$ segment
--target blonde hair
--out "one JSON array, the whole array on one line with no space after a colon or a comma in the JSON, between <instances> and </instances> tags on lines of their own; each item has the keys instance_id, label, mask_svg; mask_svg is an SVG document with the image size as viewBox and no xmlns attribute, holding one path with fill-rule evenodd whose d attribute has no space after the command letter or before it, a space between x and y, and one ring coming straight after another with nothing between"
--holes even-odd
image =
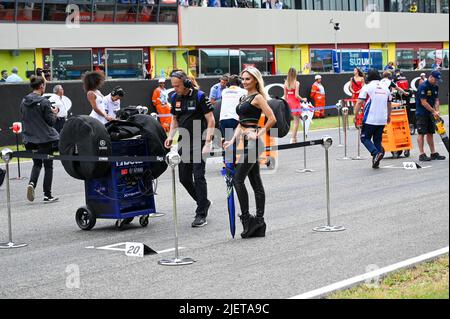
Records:
<instances>
[{"instance_id":1,"label":"blonde hair","mask_svg":"<svg viewBox=\"0 0 450 319\"><path fill-rule=\"evenodd\" d=\"M200 89L200 87L197 81L196 82L196 78L192 75L190 73L187 77L192 83L194 88L198 90Z\"/></svg>"},{"instance_id":2,"label":"blonde hair","mask_svg":"<svg viewBox=\"0 0 450 319\"><path fill-rule=\"evenodd\" d=\"M285 81L285 86L289 89L295 88L296 87L297 77L297 72L295 68L293 67L291 67L288 72L287 78Z\"/></svg>"},{"instance_id":3,"label":"blonde hair","mask_svg":"<svg viewBox=\"0 0 450 319\"><path fill-rule=\"evenodd\" d=\"M257 68L253 67L248 67L241 72L241 76L246 72L250 74L256 81L256 89L260 95L261 94L267 101L267 95L265 91L265 87L263 78L261 73Z\"/></svg>"}]
</instances>

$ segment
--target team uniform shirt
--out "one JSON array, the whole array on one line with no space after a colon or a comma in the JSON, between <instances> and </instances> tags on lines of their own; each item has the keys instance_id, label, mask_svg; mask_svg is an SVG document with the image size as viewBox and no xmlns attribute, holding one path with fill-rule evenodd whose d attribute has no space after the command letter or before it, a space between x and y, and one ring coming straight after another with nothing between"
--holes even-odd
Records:
<instances>
[{"instance_id":1,"label":"team uniform shirt","mask_svg":"<svg viewBox=\"0 0 450 319\"><path fill-rule=\"evenodd\" d=\"M57 107L59 110L57 117L62 118L66 118L68 114L68 111L72 108L72 104L71 100L67 97L63 95L62 97L56 94L52 94L54 95L50 96L49 100L52 104L52 106Z\"/></svg>"},{"instance_id":2,"label":"team uniform shirt","mask_svg":"<svg viewBox=\"0 0 450 319\"><path fill-rule=\"evenodd\" d=\"M236 86L226 88L226 89L222 91L222 99L220 113L220 121L225 120L232 119L239 120L239 117L236 112L236 107L239 103L241 97L247 95L247 91L246 90Z\"/></svg>"},{"instance_id":3,"label":"team uniform shirt","mask_svg":"<svg viewBox=\"0 0 450 319\"><path fill-rule=\"evenodd\" d=\"M120 99L113 101L112 98L111 94L108 94L104 99L105 110L107 114L116 119L116 114L120 109Z\"/></svg>"},{"instance_id":4,"label":"team uniform shirt","mask_svg":"<svg viewBox=\"0 0 450 319\"><path fill-rule=\"evenodd\" d=\"M199 146L203 147L205 143L201 136L207 127L207 124L205 114L212 112L214 108L208 98L203 91L201 91L194 89L190 89L189 94L181 96L177 94L174 94L171 99L171 114L178 120L178 127L183 128L189 132L190 140L191 153L201 151L198 147ZM196 126L196 130L194 133L194 121L198 123ZM198 131L197 127L200 127L201 131ZM194 143L194 139L197 141ZM200 139L201 143L198 143Z\"/></svg>"},{"instance_id":5,"label":"team uniform shirt","mask_svg":"<svg viewBox=\"0 0 450 319\"><path fill-rule=\"evenodd\" d=\"M222 97L222 88L220 84L221 83L216 83L211 89L209 99L214 99L216 101L220 100Z\"/></svg>"},{"instance_id":6,"label":"team uniform shirt","mask_svg":"<svg viewBox=\"0 0 450 319\"><path fill-rule=\"evenodd\" d=\"M380 83L387 87L389 90L395 88L396 88L396 87L395 83L391 80L387 78L384 78L380 80Z\"/></svg>"},{"instance_id":7,"label":"team uniform shirt","mask_svg":"<svg viewBox=\"0 0 450 319\"><path fill-rule=\"evenodd\" d=\"M379 81L372 81L363 87L359 95L358 99L366 102L364 109L364 114L363 123L373 125L386 125L388 116L388 107L387 109L388 102L392 101L391 95L389 89Z\"/></svg>"},{"instance_id":8,"label":"team uniform shirt","mask_svg":"<svg viewBox=\"0 0 450 319\"><path fill-rule=\"evenodd\" d=\"M429 104L433 107L438 99L439 99L439 87L435 85L430 84L428 80L427 80L421 84L418 89L418 98L416 98L416 116L426 116L432 113L426 109L421 103L421 99L426 99Z\"/></svg>"}]
</instances>

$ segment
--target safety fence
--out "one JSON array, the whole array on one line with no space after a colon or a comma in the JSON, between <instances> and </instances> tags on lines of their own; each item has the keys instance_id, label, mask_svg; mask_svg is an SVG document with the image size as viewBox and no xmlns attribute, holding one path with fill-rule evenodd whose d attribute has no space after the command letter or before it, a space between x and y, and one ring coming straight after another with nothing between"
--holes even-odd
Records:
<instances>
[{"instance_id":1,"label":"safety fence","mask_svg":"<svg viewBox=\"0 0 450 319\"><path fill-rule=\"evenodd\" d=\"M166 162L170 168L172 173L173 216L175 244L175 257L172 259L164 259L157 262L161 265L186 265L194 262L193 258L180 258L178 250L178 227L177 206L176 191L175 168L181 163L181 156L176 152L172 150L165 157L161 156L85 156L63 155L56 155L38 154L34 152L14 151L4 148L1 152L1 156L6 165L6 197L8 220L8 242L0 244L0 249L7 249L24 247L28 244L14 242L13 239L11 213L11 202L10 169L9 164L14 157L19 158L27 158L43 160L73 161L80 162L123 162L127 161L132 162ZM325 150L325 171L327 223L325 226L318 226L312 230L319 232L333 232L346 230L341 226L331 226L330 186L329 157L329 149L333 143L332 137L324 136L320 139L300 142L296 143L270 146L264 147L265 151L287 150L289 149L304 148L317 145L322 145ZM224 157L225 151L209 153L210 157ZM237 151L238 154L244 151Z\"/></svg>"}]
</instances>

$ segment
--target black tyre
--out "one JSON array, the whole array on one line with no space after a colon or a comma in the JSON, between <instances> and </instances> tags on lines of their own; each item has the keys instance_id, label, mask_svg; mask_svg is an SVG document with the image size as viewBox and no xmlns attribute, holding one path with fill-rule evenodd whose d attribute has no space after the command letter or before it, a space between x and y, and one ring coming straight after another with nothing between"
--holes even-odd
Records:
<instances>
[{"instance_id":1,"label":"black tyre","mask_svg":"<svg viewBox=\"0 0 450 319\"><path fill-rule=\"evenodd\" d=\"M410 150L405 150L403 153L403 154L406 158L410 157Z\"/></svg>"},{"instance_id":2,"label":"black tyre","mask_svg":"<svg viewBox=\"0 0 450 319\"><path fill-rule=\"evenodd\" d=\"M402 153L402 151L398 151L394 152L391 152L393 158L396 159L400 158L400 157Z\"/></svg>"},{"instance_id":3,"label":"black tyre","mask_svg":"<svg viewBox=\"0 0 450 319\"><path fill-rule=\"evenodd\" d=\"M124 219L124 224L130 224L134 219L134 217L132 217Z\"/></svg>"},{"instance_id":4,"label":"black tyre","mask_svg":"<svg viewBox=\"0 0 450 319\"><path fill-rule=\"evenodd\" d=\"M140 225L143 227L147 227L149 223L149 216L147 215L143 216L141 216L139 220Z\"/></svg>"},{"instance_id":5,"label":"black tyre","mask_svg":"<svg viewBox=\"0 0 450 319\"><path fill-rule=\"evenodd\" d=\"M90 230L95 226L96 222L96 217L94 213L85 206L83 206L78 209L75 216L76 222L80 229L85 230Z\"/></svg>"},{"instance_id":6,"label":"black tyre","mask_svg":"<svg viewBox=\"0 0 450 319\"><path fill-rule=\"evenodd\" d=\"M115 225L115 227L119 230L123 230L125 223L126 225L126 220L124 219L118 219L120 220L116 220Z\"/></svg>"}]
</instances>

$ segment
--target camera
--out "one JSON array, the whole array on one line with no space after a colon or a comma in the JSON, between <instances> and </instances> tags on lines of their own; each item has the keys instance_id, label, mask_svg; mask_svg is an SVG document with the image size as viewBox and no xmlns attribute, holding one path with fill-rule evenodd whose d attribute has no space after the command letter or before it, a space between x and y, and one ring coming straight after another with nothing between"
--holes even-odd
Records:
<instances>
[{"instance_id":1,"label":"camera","mask_svg":"<svg viewBox=\"0 0 450 319\"><path fill-rule=\"evenodd\" d=\"M38 76L42 76L49 77L50 73L50 70L48 69L37 68L36 71L36 75Z\"/></svg>"}]
</instances>

